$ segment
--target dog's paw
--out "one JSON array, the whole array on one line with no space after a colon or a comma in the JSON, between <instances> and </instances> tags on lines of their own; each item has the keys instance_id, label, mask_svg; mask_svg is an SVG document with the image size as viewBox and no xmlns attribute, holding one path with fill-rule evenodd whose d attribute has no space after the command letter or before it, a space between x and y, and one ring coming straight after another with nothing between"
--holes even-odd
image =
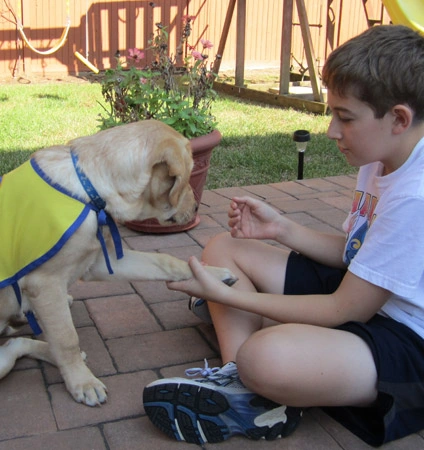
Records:
<instances>
[{"instance_id":1,"label":"dog's paw","mask_svg":"<svg viewBox=\"0 0 424 450\"><path fill-rule=\"evenodd\" d=\"M13 367L18 356L18 352L14 343L15 339L12 339L7 341L4 345L0 346L0 379L2 378L11 371Z\"/></svg>"},{"instance_id":2,"label":"dog's paw","mask_svg":"<svg viewBox=\"0 0 424 450\"><path fill-rule=\"evenodd\" d=\"M70 392L73 397L78 403L82 403L88 406L98 406L106 402L107 398L107 389L105 385L99 380L93 376L86 383L77 385L74 389Z\"/></svg>"},{"instance_id":3,"label":"dog's paw","mask_svg":"<svg viewBox=\"0 0 424 450\"><path fill-rule=\"evenodd\" d=\"M95 377L84 363L82 363L75 366L67 367L67 371L62 373L68 391L72 396L76 402L84 404L88 406L98 406L107 401L107 388L100 380Z\"/></svg>"},{"instance_id":4,"label":"dog's paw","mask_svg":"<svg viewBox=\"0 0 424 450\"><path fill-rule=\"evenodd\" d=\"M229 269L225 268L210 266L205 266L205 268L217 278L222 281L229 286L232 286L238 279Z\"/></svg>"}]
</instances>

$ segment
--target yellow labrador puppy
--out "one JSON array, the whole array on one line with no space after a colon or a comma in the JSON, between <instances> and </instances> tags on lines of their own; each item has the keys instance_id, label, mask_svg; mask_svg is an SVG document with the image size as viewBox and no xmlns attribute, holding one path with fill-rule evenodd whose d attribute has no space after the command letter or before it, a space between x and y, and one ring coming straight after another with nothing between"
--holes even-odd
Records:
<instances>
[{"instance_id":1,"label":"yellow labrador puppy","mask_svg":"<svg viewBox=\"0 0 424 450\"><path fill-rule=\"evenodd\" d=\"M2 250L0 254L0 333L9 334L13 332L11 321L25 314L36 335L43 332L45 341L19 337L8 341L0 349L0 378L4 377L13 367L17 358L27 356L47 361L58 367L68 390L76 401L92 406L105 402L107 396L104 384L95 377L84 363L76 331L72 321L67 292L69 285L78 279L93 280L178 280L190 278L191 272L187 263L169 255L123 250L118 230L113 219L121 222L154 218L163 224L183 224L192 219L197 207L189 182L190 173L193 165L189 141L163 123L151 120L117 127L71 141L68 145L51 147L36 152L28 162L2 177L0 187L0 239ZM217 278L228 281L234 277L227 269L207 267Z\"/></svg>"}]
</instances>

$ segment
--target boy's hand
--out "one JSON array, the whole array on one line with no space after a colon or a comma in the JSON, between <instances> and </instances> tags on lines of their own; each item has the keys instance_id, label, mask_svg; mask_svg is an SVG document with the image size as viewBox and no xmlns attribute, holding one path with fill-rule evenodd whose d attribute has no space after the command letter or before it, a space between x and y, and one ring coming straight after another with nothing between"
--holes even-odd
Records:
<instances>
[{"instance_id":1,"label":"boy's hand","mask_svg":"<svg viewBox=\"0 0 424 450\"><path fill-rule=\"evenodd\" d=\"M270 206L263 202L249 197L234 197L231 202L230 209L228 213L229 219L228 223L231 228L231 235L235 238L274 239L278 228L278 224L281 218L280 214Z\"/></svg>"},{"instance_id":2,"label":"boy's hand","mask_svg":"<svg viewBox=\"0 0 424 450\"><path fill-rule=\"evenodd\" d=\"M205 269L204 265L195 257L193 256L189 258L188 263L193 273L193 278L183 281L167 282L167 286L169 289L183 292L191 296L202 298L209 301L211 299L219 301L219 299L225 296L226 291L228 288L227 284L231 285L232 283L228 283L226 284L219 280Z\"/></svg>"}]
</instances>

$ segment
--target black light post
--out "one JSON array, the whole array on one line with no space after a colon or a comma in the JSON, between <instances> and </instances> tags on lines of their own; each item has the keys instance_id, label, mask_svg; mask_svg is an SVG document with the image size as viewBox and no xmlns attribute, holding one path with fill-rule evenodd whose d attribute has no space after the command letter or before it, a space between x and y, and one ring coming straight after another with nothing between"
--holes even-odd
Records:
<instances>
[{"instance_id":1,"label":"black light post","mask_svg":"<svg viewBox=\"0 0 424 450\"><path fill-rule=\"evenodd\" d=\"M307 144L310 140L310 133L305 130L296 130L293 135L293 139L296 144L296 146L298 153L298 178L299 180L303 179L304 154Z\"/></svg>"}]
</instances>

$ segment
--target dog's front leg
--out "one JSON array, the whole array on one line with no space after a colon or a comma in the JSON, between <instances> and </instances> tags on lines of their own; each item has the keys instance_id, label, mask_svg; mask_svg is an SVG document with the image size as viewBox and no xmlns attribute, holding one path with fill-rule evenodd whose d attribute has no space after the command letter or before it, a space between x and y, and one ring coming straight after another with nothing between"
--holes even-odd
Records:
<instances>
[{"instance_id":1,"label":"dog's front leg","mask_svg":"<svg viewBox=\"0 0 424 450\"><path fill-rule=\"evenodd\" d=\"M170 255L166 254L141 252L124 249L124 258L117 260L110 251L110 258L111 264L114 274L110 275L105 264L103 256L101 254L83 277L86 281L94 280L99 281L110 281L118 279L134 281L156 280L171 281L179 281L191 278L192 273L188 263ZM236 278L229 269L219 267L207 266L207 270L214 274L217 278L223 281L236 280Z\"/></svg>"},{"instance_id":2,"label":"dog's front leg","mask_svg":"<svg viewBox=\"0 0 424 450\"><path fill-rule=\"evenodd\" d=\"M37 289L28 289L28 298L34 309L43 330L52 357L60 371L68 390L76 401L91 406L95 406L105 402L107 398L105 385L93 375L84 362L80 351L78 336L72 321L67 295L65 289L57 286L57 281L52 279L44 279L42 283L36 283ZM39 286L43 286L43 291L35 293Z\"/></svg>"}]
</instances>

